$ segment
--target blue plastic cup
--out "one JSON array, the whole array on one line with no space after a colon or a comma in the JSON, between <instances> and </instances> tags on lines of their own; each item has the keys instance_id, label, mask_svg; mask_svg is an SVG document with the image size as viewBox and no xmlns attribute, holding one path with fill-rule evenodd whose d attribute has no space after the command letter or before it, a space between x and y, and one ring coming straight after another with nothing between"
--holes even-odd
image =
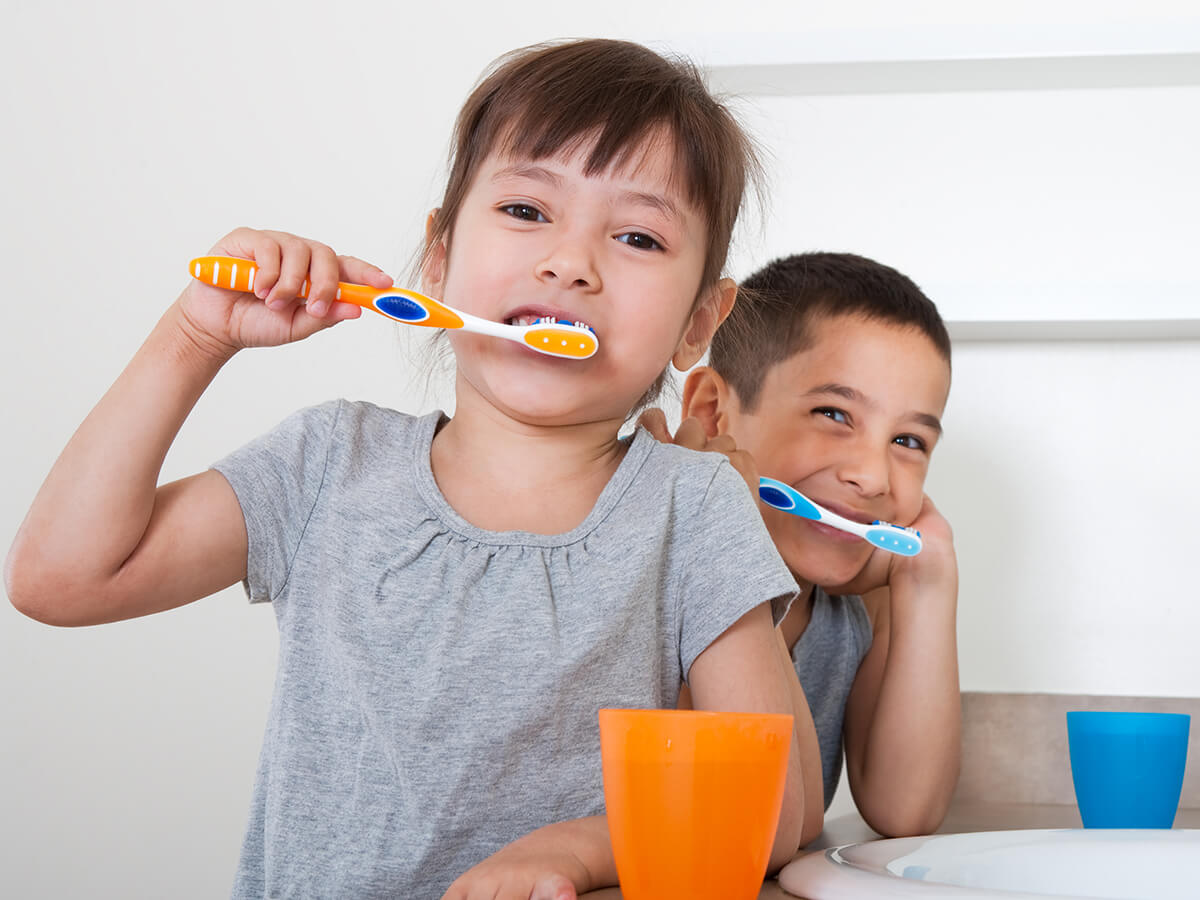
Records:
<instances>
[{"instance_id":1,"label":"blue plastic cup","mask_svg":"<svg viewBox=\"0 0 1200 900\"><path fill-rule=\"evenodd\" d=\"M1075 793L1083 825L1087 828L1171 828L1174 822L1183 783L1190 723L1190 715L1168 713L1096 711L1067 711L1068 742Z\"/></svg>"}]
</instances>

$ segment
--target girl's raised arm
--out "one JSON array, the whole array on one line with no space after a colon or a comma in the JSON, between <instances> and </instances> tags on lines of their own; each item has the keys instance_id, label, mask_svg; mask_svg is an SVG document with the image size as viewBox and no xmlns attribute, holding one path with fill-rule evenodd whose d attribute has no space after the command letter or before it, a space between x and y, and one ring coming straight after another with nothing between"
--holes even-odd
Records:
<instances>
[{"instance_id":1,"label":"girl's raised arm","mask_svg":"<svg viewBox=\"0 0 1200 900\"><path fill-rule=\"evenodd\" d=\"M339 278L386 287L392 280L372 265L336 255L327 247L285 234L238 229L219 242L212 252L256 260L259 269L255 295L229 291L192 282L159 322L139 351L71 438L37 494L5 561L4 576L9 598L16 608L37 620L56 625L98 624L170 609L208 595L240 580L246 572L247 540L243 517L232 487L214 470L158 487L157 481L165 455L190 411L225 362L242 347L275 345L298 340L360 312L358 308L332 301ZM306 278L312 283L306 306L297 304L295 295Z\"/></svg>"}]
</instances>

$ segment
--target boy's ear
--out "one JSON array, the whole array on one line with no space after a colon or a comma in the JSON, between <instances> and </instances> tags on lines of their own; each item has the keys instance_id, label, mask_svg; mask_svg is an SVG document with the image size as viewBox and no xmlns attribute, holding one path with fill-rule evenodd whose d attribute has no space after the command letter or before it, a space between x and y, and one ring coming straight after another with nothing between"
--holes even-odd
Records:
<instances>
[{"instance_id":1,"label":"boy's ear","mask_svg":"<svg viewBox=\"0 0 1200 900\"><path fill-rule=\"evenodd\" d=\"M428 214L425 225L425 235L426 253L422 262L421 272L422 292L438 300L442 297L445 279L447 251L444 238L434 243L434 230L436 218L440 212L440 208L435 208Z\"/></svg>"},{"instance_id":2,"label":"boy's ear","mask_svg":"<svg viewBox=\"0 0 1200 900\"><path fill-rule=\"evenodd\" d=\"M711 438L729 432L729 409L732 399L730 388L724 378L709 366L701 366L690 372L686 378L682 394L681 421L691 417L697 419L703 427L707 437Z\"/></svg>"},{"instance_id":3,"label":"boy's ear","mask_svg":"<svg viewBox=\"0 0 1200 900\"><path fill-rule=\"evenodd\" d=\"M685 371L695 365L707 349L717 329L733 309L737 294L737 285L732 279L722 278L709 290L696 306L692 313L681 340L672 358L672 363L678 371Z\"/></svg>"}]
</instances>

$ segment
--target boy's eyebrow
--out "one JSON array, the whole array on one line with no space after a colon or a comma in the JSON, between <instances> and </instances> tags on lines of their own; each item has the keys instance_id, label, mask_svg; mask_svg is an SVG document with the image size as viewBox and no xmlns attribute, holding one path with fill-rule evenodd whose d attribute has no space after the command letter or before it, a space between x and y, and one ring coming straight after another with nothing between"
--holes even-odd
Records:
<instances>
[{"instance_id":1,"label":"boy's eyebrow","mask_svg":"<svg viewBox=\"0 0 1200 900\"><path fill-rule=\"evenodd\" d=\"M510 178L527 178L545 183L554 188L562 188L564 179L560 175L545 167L529 163L516 163L496 171L491 178L494 183ZM669 197L657 193L638 191L624 191L617 196L620 202L651 207L669 218L682 221L683 217L678 206Z\"/></svg>"},{"instance_id":2,"label":"boy's eyebrow","mask_svg":"<svg viewBox=\"0 0 1200 900\"><path fill-rule=\"evenodd\" d=\"M919 423L931 428L940 435L944 432L941 422L936 416L926 413L914 412L910 414L913 419Z\"/></svg>"},{"instance_id":3,"label":"boy's eyebrow","mask_svg":"<svg viewBox=\"0 0 1200 900\"><path fill-rule=\"evenodd\" d=\"M803 396L810 396L826 394L833 394L858 403L868 403L867 398L855 388L837 383L827 383L812 387ZM928 413L914 411L907 414L906 418L909 418L936 431L940 436L943 432L943 427L938 417Z\"/></svg>"},{"instance_id":4,"label":"boy's eyebrow","mask_svg":"<svg viewBox=\"0 0 1200 900\"><path fill-rule=\"evenodd\" d=\"M855 388L837 383L828 383L815 386L807 391L804 396L809 396L823 394L834 394L856 402L865 402L866 398L862 393Z\"/></svg>"}]
</instances>

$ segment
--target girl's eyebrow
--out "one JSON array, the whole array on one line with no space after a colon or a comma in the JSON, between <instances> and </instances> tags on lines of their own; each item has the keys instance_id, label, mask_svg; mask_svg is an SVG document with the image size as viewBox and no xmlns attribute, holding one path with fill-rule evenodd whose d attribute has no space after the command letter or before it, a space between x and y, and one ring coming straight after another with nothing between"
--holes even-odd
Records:
<instances>
[{"instance_id":1,"label":"girl's eyebrow","mask_svg":"<svg viewBox=\"0 0 1200 900\"><path fill-rule=\"evenodd\" d=\"M870 405L866 397L855 388L837 383L827 383L810 388L803 396L810 396L826 394L831 394L839 396L851 401ZM903 417L930 428L941 435L944 429L938 417L928 413L911 411Z\"/></svg>"},{"instance_id":2,"label":"girl's eyebrow","mask_svg":"<svg viewBox=\"0 0 1200 900\"><path fill-rule=\"evenodd\" d=\"M677 221L682 221L683 217L677 205L664 195L649 192L631 191L625 191L620 195L619 200L629 204L647 206L656 210L667 218Z\"/></svg>"},{"instance_id":3,"label":"girl's eyebrow","mask_svg":"<svg viewBox=\"0 0 1200 900\"><path fill-rule=\"evenodd\" d=\"M497 182L512 178L527 178L545 183L556 188L561 188L563 184L563 178L556 173L542 166L524 163L519 163L499 169L492 176L492 181Z\"/></svg>"}]
</instances>

